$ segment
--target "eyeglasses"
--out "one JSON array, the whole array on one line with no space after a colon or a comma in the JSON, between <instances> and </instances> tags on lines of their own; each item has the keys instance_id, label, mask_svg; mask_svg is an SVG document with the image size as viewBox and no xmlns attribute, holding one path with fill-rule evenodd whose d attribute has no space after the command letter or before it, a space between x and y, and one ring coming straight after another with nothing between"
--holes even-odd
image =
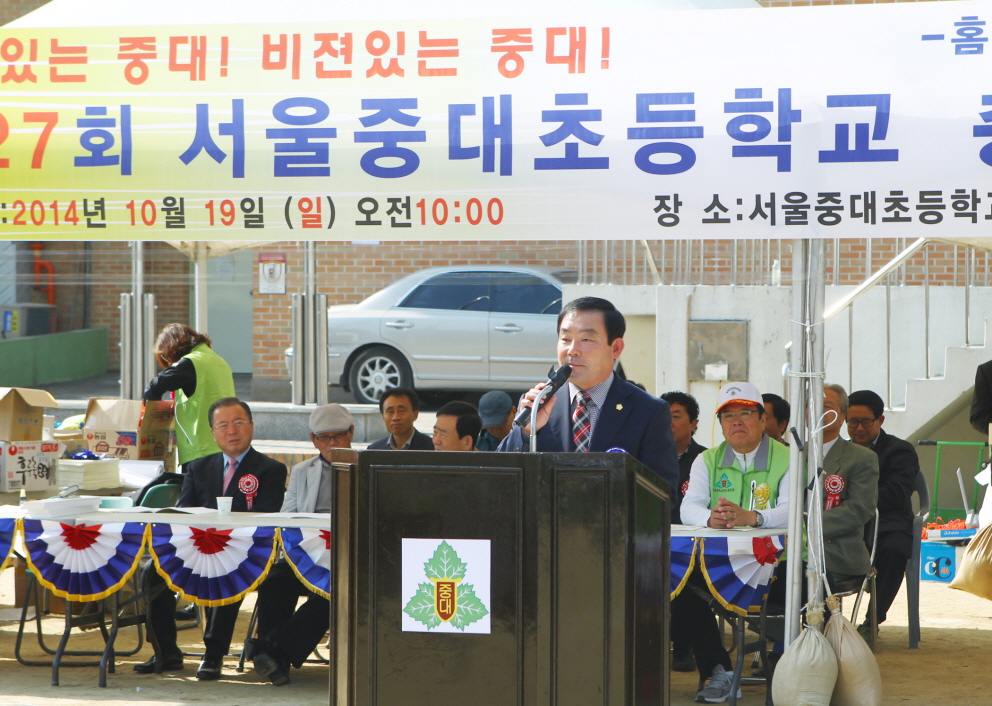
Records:
<instances>
[{"instance_id":1,"label":"eyeglasses","mask_svg":"<svg viewBox=\"0 0 992 706\"><path fill-rule=\"evenodd\" d=\"M740 419L742 421L746 421L753 415L758 413L754 410L742 410L735 412L724 412L717 415L721 422L730 422L736 419Z\"/></svg>"},{"instance_id":2,"label":"eyeglasses","mask_svg":"<svg viewBox=\"0 0 992 706\"><path fill-rule=\"evenodd\" d=\"M864 428L870 428L876 421L877 423L877 418L873 419L856 419L848 418L847 421L848 426L856 428L860 426Z\"/></svg>"},{"instance_id":3,"label":"eyeglasses","mask_svg":"<svg viewBox=\"0 0 992 706\"><path fill-rule=\"evenodd\" d=\"M349 434L349 431L342 431L344 432L326 433L318 435L314 435L315 440L320 443L338 442L347 438Z\"/></svg>"},{"instance_id":4,"label":"eyeglasses","mask_svg":"<svg viewBox=\"0 0 992 706\"><path fill-rule=\"evenodd\" d=\"M232 423L221 423L211 427L212 431L224 432L231 428L238 430L242 429L246 425L252 424L250 421L243 420L239 420Z\"/></svg>"}]
</instances>

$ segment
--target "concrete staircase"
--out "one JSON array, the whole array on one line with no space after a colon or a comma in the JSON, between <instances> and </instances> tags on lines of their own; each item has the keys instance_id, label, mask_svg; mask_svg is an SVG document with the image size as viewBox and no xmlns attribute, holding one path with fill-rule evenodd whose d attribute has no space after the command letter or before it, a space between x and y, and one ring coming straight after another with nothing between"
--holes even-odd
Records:
<instances>
[{"instance_id":1,"label":"concrete staircase","mask_svg":"<svg viewBox=\"0 0 992 706\"><path fill-rule=\"evenodd\" d=\"M906 406L886 412L885 430L892 434L914 442L919 439L936 438L943 440L979 440L983 438L968 427L974 437L965 439L950 439L940 431L958 435L962 415L966 425L972 396L976 367L992 358L992 350L987 347L992 331L992 319L986 319L984 330L985 344L968 346L949 346L945 349L944 376L927 379L911 379L906 382Z\"/></svg>"}]
</instances>

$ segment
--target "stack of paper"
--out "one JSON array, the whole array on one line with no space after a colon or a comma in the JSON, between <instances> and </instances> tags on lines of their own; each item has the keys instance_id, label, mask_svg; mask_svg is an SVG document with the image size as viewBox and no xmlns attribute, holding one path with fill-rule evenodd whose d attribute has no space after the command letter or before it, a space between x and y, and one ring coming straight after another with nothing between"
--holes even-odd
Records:
<instances>
[{"instance_id":1,"label":"stack of paper","mask_svg":"<svg viewBox=\"0 0 992 706\"><path fill-rule=\"evenodd\" d=\"M90 460L59 459L59 483L63 488L76 485L83 490L88 490L106 488L116 488L120 486L120 461L115 458Z\"/></svg>"}]
</instances>

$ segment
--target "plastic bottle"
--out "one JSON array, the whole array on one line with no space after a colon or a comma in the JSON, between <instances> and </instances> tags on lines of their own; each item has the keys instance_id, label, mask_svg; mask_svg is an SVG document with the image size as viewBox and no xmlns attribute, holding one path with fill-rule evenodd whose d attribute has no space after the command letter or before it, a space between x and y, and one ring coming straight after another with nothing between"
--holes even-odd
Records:
<instances>
[{"instance_id":1,"label":"plastic bottle","mask_svg":"<svg viewBox=\"0 0 992 706\"><path fill-rule=\"evenodd\" d=\"M19 495L19 505L21 508L25 508L27 504L26 492L25 488L21 487Z\"/></svg>"}]
</instances>

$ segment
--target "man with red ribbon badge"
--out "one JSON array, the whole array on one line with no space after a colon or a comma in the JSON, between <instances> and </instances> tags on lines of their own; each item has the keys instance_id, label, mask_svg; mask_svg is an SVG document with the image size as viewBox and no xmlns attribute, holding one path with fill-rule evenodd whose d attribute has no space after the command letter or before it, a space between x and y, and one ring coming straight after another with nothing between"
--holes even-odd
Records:
<instances>
[{"instance_id":1,"label":"man with red ribbon badge","mask_svg":"<svg viewBox=\"0 0 992 706\"><path fill-rule=\"evenodd\" d=\"M285 559L275 563L258 590L258 637L246 640L247 656L253 661L256 672L278 686L290 683L290 665L299 668L321 641L329 626L329 574L330 530L305 531L282 528ZM295 466L291 472L289 486L281 509L281 513L326 513L330 529L332 451L336 448L351 448L354 432L354 418L341 404L329 404L315 408L309 418L310 439L319 453L311 459ZM302 596L308 599L296 610L297 600Z\"/></svg>"},{"instance_id":2,"label":"man with red ribbon badge","mask_svg":"<svg viewBox=\"0 0 992 706\"><path fill-rule=\"evenodd\" d=\"M285 465L252 449L253 423L250 408L237 397L219 399L210 406L208 415L213 436L221 451L190 462L186 468L184 482L177 506L217 508L216 497L221 496L232 497L232 512L278 512L282 504L286 486L287 470ZM171 590L164 590L153 599L149 607L149 625L158 640L158 651L153 659L134 666L136 673L183 670L183 655L177 644L175 617L176 596ZM203 638L205 653L196 674L198 680L217 680L221 675L223 657L228 653L241 601L205 609L207 620ZM165 582L156 574L149 582Z\"/></svg>"},{"instance_id":3,"label":"man with red ribbon badge","mask_svg":"<svg viewBox=\"0 0 992 706\"><path fill-rule=\"evenodd\" d=\"M864 541L866 525L874 519L877 499L879 473L877 456L873 452L840 437L840 432L846 421L848 409L848 396L843 387L835 384L824 385L823 470L819 477L824 497L823 530L826 569L831 582L862 578L871 568L870 555Z\"/></svg>"}]
</instances>

